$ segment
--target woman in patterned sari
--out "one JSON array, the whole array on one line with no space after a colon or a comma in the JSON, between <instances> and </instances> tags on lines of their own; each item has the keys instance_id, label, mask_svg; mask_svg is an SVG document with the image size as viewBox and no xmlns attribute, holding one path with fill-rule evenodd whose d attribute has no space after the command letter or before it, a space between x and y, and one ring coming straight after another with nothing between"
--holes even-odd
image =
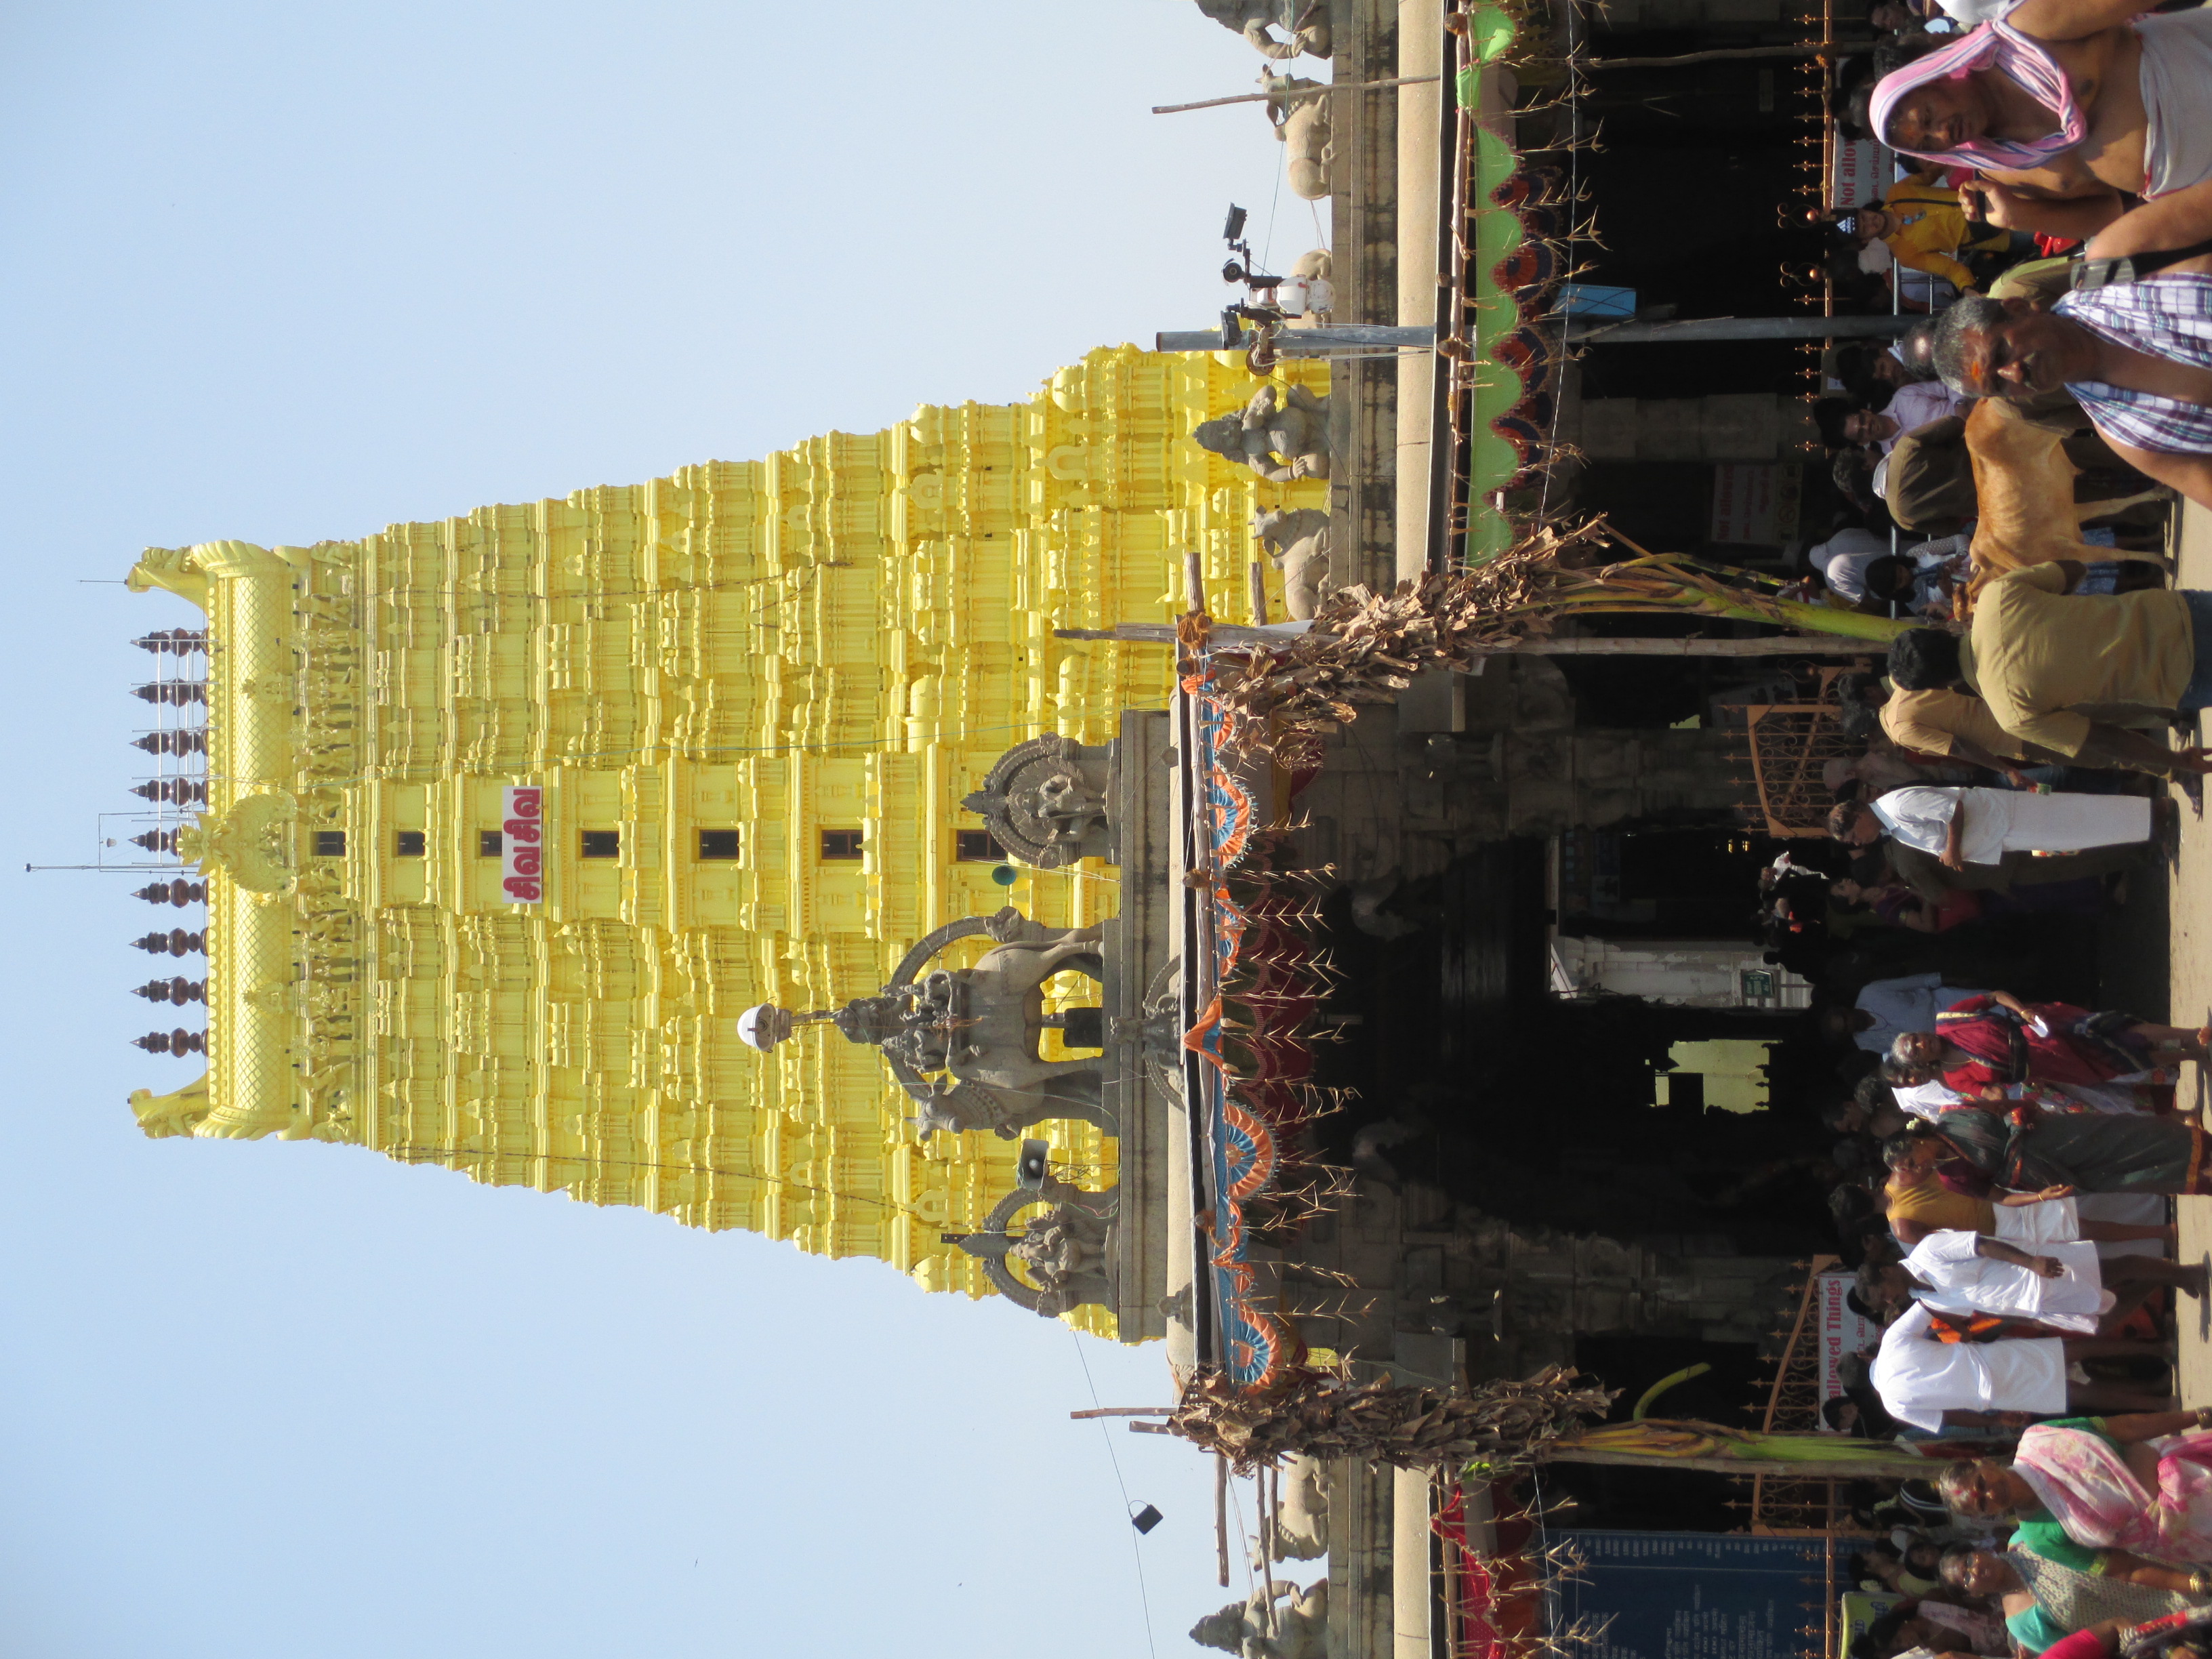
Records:
<instances>
[{"instance_id":1,"label":"woman in patterned sari","mask_svg":"<svg viewBox=\"0 0 2212 1659\"><path fill-rule=\"evenodd\" d=\"M1940 1571L1943 1583L1955 1592L1976 1598L2001 1597L2008 1632L2027 1653L2039 1653L2067 1634L2106 1620L2136 1624L2198 1604L2212 1595L2212 1576L2161 1565L2122 1551L2092 1549L2073 1542L2054 1522L2023 1522L2003 1552L1995 1553L1958 1543L1943 1551Z\"/></svg>"},{"instance_id":2,"label":"woman in patterned sari","mask_svg":"<svg viewBox=\"0 0 2212 1659\"><path fill-rule=\"evenodd\" d=\"M2205 1132L2177 1118L2093 1113L2049 1113L2031 1103L1969 1103L1939 1113L1934 1127L1948 1149L1959 1156L1942 1164L1943 1183L1960 1190L2004 1188L2057 1198L2072 1193L2193 1194L2209 1192Z\"/></svg>"},{"instance_id":3,"label":"woman in patterned sari","mask_svg":"<svg viewBox=\"0 0 2212 1659\"><path fill-rule=\"evenodd\" d=\"M1935 1033L1907 1033L1898 1037L1892 1052L1903 1064L1934 1066L1948 1087L1963 1095L1989 1098L2009 1085L2029 1083L2100 1085L2179 1059L2204 1060L2207 1033L2156 1024L2117 1011L2094 1012L2063 1003L2024 1004L2007 993L1964 1000L1938 1014Z\"/></svg>"},{"instance_id":4,"label":"woman in patterned sari","mask_svg":"<svg viewBox=\"0 0 2212 1659\"><path fill-rule=\"evenodd\" d=\"M1947 1467L1939 1485L1945 1499L1962 1515L1990 1518L2012 1512L2055 1521L2075 1542L2091 1548L2118 1549L2176 1564L2212 1565L2212 1409L2057 1419L2026 1428L2011 1462L1994 1459Z\"/></svg>"}]
</instances>

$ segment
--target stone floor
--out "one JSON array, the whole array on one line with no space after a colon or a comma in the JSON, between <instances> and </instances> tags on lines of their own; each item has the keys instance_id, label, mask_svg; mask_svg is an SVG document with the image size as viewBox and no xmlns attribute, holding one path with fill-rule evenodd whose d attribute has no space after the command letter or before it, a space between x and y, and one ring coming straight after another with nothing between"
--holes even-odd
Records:
<instances>
[{"instance_id":1,"label":"stone floor","mask_svg":"<svg viewBox=\"0 0 2212 1659\"><path fill-rule=\"evenodd\" d=\"M2169 883L2169 1018L2175 1024L2195 1024L2212 1020L2212 821L2201 821L2185 811L2179 864ZM2181 1340L2181 1384L2185 1403L2191 1407L2212 1403L2212 1306L2184 1301ZM2179 532L2179 553L2177 586L2212 588L2212 512L2191 504L2185 508ZM2181 1259L2192 1261L2212 1258L2212 1196L2178 1200L2181 1232ZM2176 1105L2203 1115L2207 1092L2202 1068L2193 1068L2198 1075L2185 1077Z\"/></svg>"}]
</instances>

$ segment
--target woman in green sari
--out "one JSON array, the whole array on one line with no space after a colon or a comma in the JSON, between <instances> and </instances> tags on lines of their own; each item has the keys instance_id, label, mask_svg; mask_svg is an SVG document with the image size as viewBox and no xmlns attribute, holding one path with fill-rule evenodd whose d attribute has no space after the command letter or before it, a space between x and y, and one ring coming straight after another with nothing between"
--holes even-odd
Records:
<instances>
[{"instance_id":1,"label":"woman in green sari","mask_svg":"<svg viewBox=\"0 0 2212 1659\"><path fill-rule=\"evenodd\" d=\"M2169 1567L2122 1551L2091 1549L2074 1542L2055 1522L2027 1522L2017 1528L2006 1550L1996 1553L1959 1543L1943 1551L1939 1571L1946 1586L1967 1596L2002 1598L2007 1631L2029 1654L2039 1653L2064 1636L2109 1619L2135 1625L2212 1600L2212 1580L2204 1573Z\"/></svg>"}]
</instances>

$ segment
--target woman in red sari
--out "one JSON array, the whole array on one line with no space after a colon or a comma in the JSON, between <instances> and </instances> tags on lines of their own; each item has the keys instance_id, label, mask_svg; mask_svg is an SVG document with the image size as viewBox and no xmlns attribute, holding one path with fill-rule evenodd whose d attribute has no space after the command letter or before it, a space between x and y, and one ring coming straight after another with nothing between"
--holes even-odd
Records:
<instances>
[{"instance_id":1,"label":"woman in red sari","mask_svg":"<svg viewBox=\"0 0 2212 1659\"><path fill-rule=\"evenodd\" d=\"M2094 1012L2064 1003L2025 1004L2002 992L1961 1001L1937 1015L1937 1031L1900 1035L1893 1047L1893 1056L1908 1066L1935 1067L1947 1086L1968 1097L1996 1098L2008 1086L2025 1083L2099 1084L2185 1058L2203 1062L2212 1028L2194 1031L2146 1022L2117 1011Z\"/></svg>"}]
</instances>

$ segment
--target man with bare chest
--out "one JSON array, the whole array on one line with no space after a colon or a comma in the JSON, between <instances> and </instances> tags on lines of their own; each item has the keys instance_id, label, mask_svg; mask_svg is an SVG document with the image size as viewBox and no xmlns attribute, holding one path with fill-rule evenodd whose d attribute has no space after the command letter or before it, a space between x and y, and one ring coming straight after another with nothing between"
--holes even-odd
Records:
<instances>
[{"instance_id":1,"label":"man with bare chest","mask_svg":"<svg viewBox=\"0 0 2212 1659\"><path fill-rule=\"evenodd\" d=\"M2212 506L2212 250L2169 264L2145 279L2080 289L2063 296L2052 310L2040 313L2018 301L1963 300L1943 314L1935 331L1935 362L1946 383L1963 394L2023 399L2064 386L2123 460L2204 505ZM2116 239L2126 222L2097 240ZM2093 257L2113 257L2092 244Z\"/></svg>"},{"instance_id":2,"label":"man with bare chest","mask_svg":"<svg viewBox=\"0 0 2212 1659\"><path fill-rule=\"evenodd\" d=\"M2138 16L2139 0L2022 0L2007 16L1883 78L1869 100L1868 124L1896 149L1939 162L1978 168L1983 176L1962 188L1962 201L1981 197L1993 225L2087 239L2123 220L2134 197L2212 217L2212 9Z\"/></svg>"}]
</instances>

